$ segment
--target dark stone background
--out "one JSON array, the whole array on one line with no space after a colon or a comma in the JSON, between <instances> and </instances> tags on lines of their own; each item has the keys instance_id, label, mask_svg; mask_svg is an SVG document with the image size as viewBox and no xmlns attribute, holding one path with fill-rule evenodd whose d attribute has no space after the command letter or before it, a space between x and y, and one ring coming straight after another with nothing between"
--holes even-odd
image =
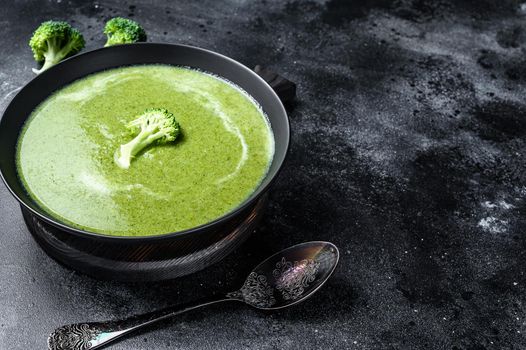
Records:
<instances>
[{"instance_id":1,"label":"dark stone background","mask_svg":"<svg viewBox=\"0 0 526 350\"><path fill-rule=\"evenodd\" d=\"M170 2L56 0L1 2L0 107L5 108L17 88L32 79L34 63L26 41L39 23L50 18L69 20L85 34L88 50L103 46L103 21L115 15L129 16L145 25L150 41L192 44L220 52L252 67L256 64L268 65L299 84L297 104L290 114L293 132L290 157L271 195L271 204L260 230L244 246L225 261L201 273L170 282L146 285L100 282L65 269L46 256L29 237L16 202L0 184L0 349L44 349L47 334L56 326L73 322L117 318L231 289L254 263L269 253L306 240L329 240L341 247L342 262L328 285L309 301L288 310L267 314L241 307L222 305L194 312L114 345L111 349L425 349L526 349L526 279L524 272L526 249L526 102L526 5L517 1L449 0L260 1L241 0Z\"/></svg>"}]
</instances>

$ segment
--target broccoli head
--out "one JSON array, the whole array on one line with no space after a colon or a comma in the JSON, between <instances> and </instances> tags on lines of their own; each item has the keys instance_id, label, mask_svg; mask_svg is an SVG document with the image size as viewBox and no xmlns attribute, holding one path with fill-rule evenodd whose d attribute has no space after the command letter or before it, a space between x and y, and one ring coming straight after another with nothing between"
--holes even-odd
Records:
<instances>
[{"instance_id":1,"label":"broccoli head","mask_svg":"<svg viewBox=\"0 0 526 350\"><path fill-rule=\"evenodd\" d=\"M44 62L40 70L33 69L34 73L38 74L59 62L69 56L76 54L84 47L85 43L83 36L79 31L66 22L60 21L45 21L35 31L29 42L29 45L33 51L34 57L37 62Z\"/></svg>"},{"instance_id":2,"label":"broccoli head","mask_svg":"<svg viewBox=\"0 0 526 350\"><path fill-rule=\"evenodd\" d=\"M146 41L146 34L143 28L136 22L132 20L120 17L116 17L111 19L107 22L105 26L104 31L108 38L105 47L110 46L122 44L127 44L137 42L142 42Z\"/></svg>"},{"instance_id":3,"label":"broccoli head","mask_svg":"<svg viewBox=\"0 0 526 350\"><path fill-rule=\"evenodd\" d=\"M149 108L144 113L134 120L127 124L127 128L136 133L139 132L134 139L118 148L115 154L114 160L119 167L126 169L130 168L131 159L137 155L141 151L150 145L155 144L161 144L174 141L178 136L180 132L180 127L173 114L165 109L159 108Z\"/></svg>"}]
</instances>

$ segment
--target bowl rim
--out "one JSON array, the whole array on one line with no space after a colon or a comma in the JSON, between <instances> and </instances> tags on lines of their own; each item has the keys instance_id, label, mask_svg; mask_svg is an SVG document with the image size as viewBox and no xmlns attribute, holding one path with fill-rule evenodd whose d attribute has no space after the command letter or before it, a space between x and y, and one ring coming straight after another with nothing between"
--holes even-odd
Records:
<instances>
[{"instance_id":1,"label":"bowl rim","mask_svg":"<svg viewBox=\"0 0 526 350\"><path fill-rule=\"evenodd\" d=\"M7 181L0 166L0 177L10 193L14 196L16 200L28 210L32 214L58 228L64 230L81 238L92 238L96 240L105 241L138 243L151 242L186 236L207 230L219 224L225 223L255 203L268 189L273 184L280 172L289 153L291 133L290 126L290 121L286 110L282 102L276 93L272 88L265 80L252 70L243 64L227 56L214 51L190 45L182 44L144 42L128 44L100 48L81 53L67 58L36 76L20 88L7 105L3 111L0 120L0 128L3 117L13 102L24 89L33 83L42 76L53 74L56 67L66 62L74 61L80 57L94 55L103 50L117 50L124 46L155 46L182 47L187 49L194 50L225 60L250 74L255 79L263 82L275 100L280 111L285 117L285 122L284 124L286 139L282 141L286 143L283 157L276 165L276 170L274 174L265 185L260 184L250 196L233 209L211 221L188 229L161 234L142 236L124 236L112 235L88 231L73 227L52 217L51 215L44 215L35 210L19 197L11 187ZM261 181L266 180L266 175ZM72 81L80 79L80 77Z\"/></svg>"}]
</instances>

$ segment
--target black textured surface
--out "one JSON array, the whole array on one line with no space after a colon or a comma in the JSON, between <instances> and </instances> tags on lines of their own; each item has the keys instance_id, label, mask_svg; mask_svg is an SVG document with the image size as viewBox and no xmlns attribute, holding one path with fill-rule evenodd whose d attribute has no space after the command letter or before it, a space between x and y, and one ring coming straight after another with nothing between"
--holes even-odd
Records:
<instances>
[{"instance_id":1,"label":"black textured surface","mask_svg":"<svg viewBox=\"0 0 526 350\"><path fill-rule=\"evenodd\" d=\"M227 260L201 273L167 283L135 285L96 281L63 268L43 254L27 233L17 204L0 185L0 349L43 349L46 336L56 326L73 322L110 319L189 300L237 285L242 274L261 258L291 244L314 239L329 240L341 247L341 264L327 286L307 302L292 309L270 314L222 305L189 314L114 345L111 349L271 349L275 348L424 349L526 349L525 247L526 181L525 151L526 121L525 87L526 5L516 1L462 1L378 0L286 2L221 1L148 3L111 1L94 3L64 0L3 2L0 14L3 44L0 59L0 107L5 108L15 89L31 79L34 63L26 43L33 29L45 18L70 19L85 34L89 50L104 45L101 31L104 20L113 15L132 16L144 25L151 41L187 43L219 51L252 67L258 63L272 68L298 84L298 99L291 116L293 134L290 157L271 195L271 205L258 233Z\"/></svg>"}]
</instances>

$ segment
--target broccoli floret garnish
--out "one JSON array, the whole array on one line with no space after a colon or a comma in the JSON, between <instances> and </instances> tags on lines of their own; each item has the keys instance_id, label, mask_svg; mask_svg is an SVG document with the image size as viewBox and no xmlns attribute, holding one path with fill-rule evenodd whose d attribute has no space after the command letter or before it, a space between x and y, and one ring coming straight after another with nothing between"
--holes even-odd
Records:
<instances>
[{"instance_id":1,"label":"broccoli floret garnish","mask_svg":"<svg viewBox=\"0 0 526 350\"><path fill-rule=\"evenodd\" d=\"M58 63L66 57L76 54L84 47L85 43L83 36L79 31L66 22L60 21L45 21L35 31L29 42L29 45L33 51L34 57L37 62L44 62L40 70L33 69L34 73L38 74Z\"/></svg>"},{"instance_id":2,"label":"broccoli floret garnish","mask_svg":"<svg viewBox=\"0 0 526 350\"><path fill-rule=\"evenodd\" d=\"M180 127L173 114L165 109L159 108L150 108L136 119L127 124L127 128L134 132L140 131L135 138L127 144L121 145L115 154L114 160L119 167L126 169L130 168L131 159L137 155L141 151L152 144L161 144L174 141L178 136L180 132Z\"/></svg>"},{"instance_id":3,"label":"broccoli floret garnish","mask_svg":"<svg viewBox=\"0 0 526 350\"><path fill-rule=\"evenodd\" d=\"M108 21L105 26L104 31L108 38L108 39L104 47L122 44L126 44L138 42L142 42L146 41L146 34L143 28L136 22L132 20L124 18L119 17L115 17Z\"/></svg>"}]
</instances>

